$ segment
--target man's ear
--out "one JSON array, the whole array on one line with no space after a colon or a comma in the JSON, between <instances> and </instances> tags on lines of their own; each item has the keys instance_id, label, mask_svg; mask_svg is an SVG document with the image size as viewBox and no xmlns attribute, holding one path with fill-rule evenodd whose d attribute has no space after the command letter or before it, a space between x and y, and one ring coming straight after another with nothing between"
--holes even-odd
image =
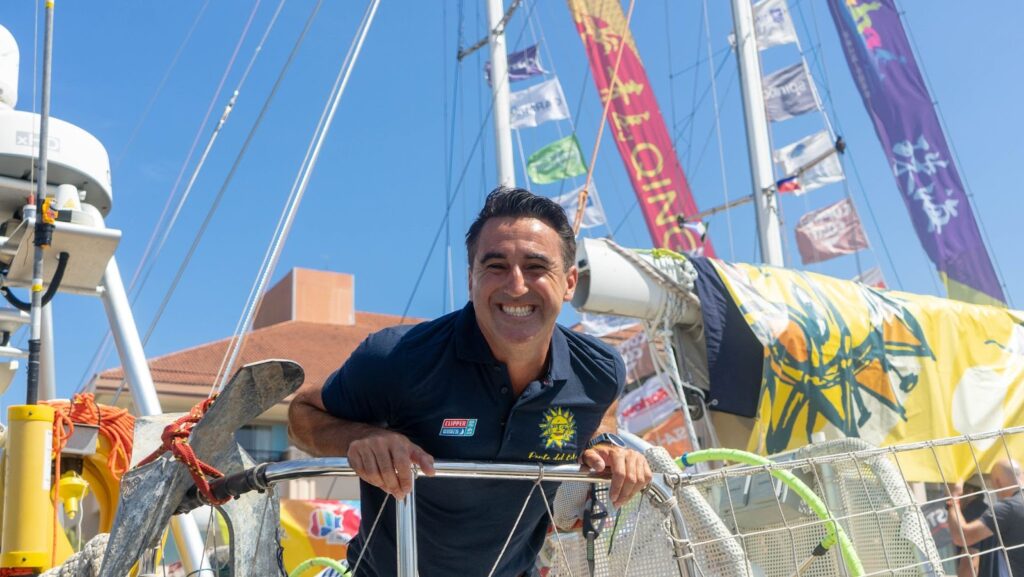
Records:
<instances>
[{"instance_id":1,"label":"man's ear","mask_svg":"<svg viewBox=\"0 0 1024 577\"><path fill-rule=\"evenodd\" d=\"M472 298L473 285L472 264L467 266L467 275L468 293Z\"/></svg>"},{"instance_id":2,"label":"man's ear","mask_svg":"<svg viewBox=\"0 0 1024 577\"><path fill-rule=\"evenodd\" d=\"M569 270L566 276L567 285L567 289L563 298L564 302L568 302L572 300L575 292L578 280L578 269L576 265L573 265Z\"/></svg>"}]
</instances>

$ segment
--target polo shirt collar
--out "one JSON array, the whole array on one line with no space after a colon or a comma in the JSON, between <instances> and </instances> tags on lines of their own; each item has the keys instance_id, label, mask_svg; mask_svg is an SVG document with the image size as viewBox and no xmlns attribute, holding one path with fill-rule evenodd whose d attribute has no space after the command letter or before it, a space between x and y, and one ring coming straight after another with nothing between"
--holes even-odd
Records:
<instances>
[{"instance_id":1,"label":"polo shirt collar","mask_svg":"<svg viewBox=\"0 0 1024 577\"><path fill-rule=\"evenodd\" d=\"M476 322L475 313L472 301L469 301L459 314L455 325L456 337L455 341L457 357L462 360L486 364L493 364L497 362Z\"/></svg>"},{"instance_id":2,"label":"polo shirt collar","mask_svg":"<svg viewBox=\"0 0 1024 577\"><path fill-rule=\"evenodd\" d=\"M460 312L456 324L456 354L459 359L472 362L487 364L494 364L498 362L493 355L476 321L473 304L470 300ZM560 326L556 325L553 335L550 349L551 363L548 378L542 380L546 385L554 381L564 381L569 379L572 374L568 341Z\"/></svg>"}]
</instances>

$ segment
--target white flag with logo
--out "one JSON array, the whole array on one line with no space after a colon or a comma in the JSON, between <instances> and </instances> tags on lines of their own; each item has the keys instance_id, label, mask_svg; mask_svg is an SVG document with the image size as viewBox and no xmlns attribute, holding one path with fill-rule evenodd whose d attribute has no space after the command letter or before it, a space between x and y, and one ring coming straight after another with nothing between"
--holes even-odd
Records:
<instances>
[{"instance_id":1,"label":"white flag with logo","mask_svg":"<svg viewBox=\"0 0 1024 577\"><path fill-rule=\"evenodd\" d=\"M553 78L522 90L510 93L510 120L512 129L519 129L527 127L534 127L545 122L553 120L561 120L569 118L569 113L562 89L557 78Z\"/></svg>"},{"instance_id":2,"label":"white flag with logo","mask_svg":"<svg viewBox=\"0 0 1024 577\"><path fill-rule=\"evenodd\" d=\"M788 119L811 111L819 108L817 97L813 85L812 77L808 73L802 62L780 70L763 77L763 88L766 112L770 121L776 122Z\"/></svg>"},{"instance_id":3,"label":"white flag with logo","mask_svg":"<svg viewBox=\"0 0 1024 577\"><path fill-rule=\"evenodd\" d=\"M797 177L800 186L794 189L795 194L799 195L832 183L841 182L845 178L840 160L831 136L827 131L821 131L775 151L774 159L780 166L785 177Z\"/></svg>"},{"instance_id":4,"label":"white flag with logo","mask_svg":"<svg viewBox=\"0 0 1024 577\"><path fill-rule=\"evenodd\" d=\"M595 185L592 183L587 197L586 206L581 224L581 228L590 228L606 224L606 218L603 212L594 202L596 191ZM568 193L551 198L556 202L563 207L568 216L570 223L573 222L578 208L579 195L583 187L580 187Z\"/></svg>"},{"instance_id":5,"label":"white flag with logo","mask_svg":"<svg viewBox=\"0 0 1024 577\"><path fill-rule=\"evenodd\" d=\"M762 50L779 45L797 42L797 36L785 0L763 0L753 5L755 31L758 48Z\"/></svg>"}]
</instances>

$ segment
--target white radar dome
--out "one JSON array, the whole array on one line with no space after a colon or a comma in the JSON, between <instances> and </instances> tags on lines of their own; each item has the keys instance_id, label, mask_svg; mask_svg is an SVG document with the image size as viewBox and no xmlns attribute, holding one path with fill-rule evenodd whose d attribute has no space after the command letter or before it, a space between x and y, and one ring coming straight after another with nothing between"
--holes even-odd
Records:
<instances>
[{"instance_id":1,"label":"white radar dome","mask_svg":"<svg viewBox=\"0 0 1024 577\"><path fill-rule=\"evenodd\" d=\"M0 108L14 108L17 101L19 65L19 49L16 41L12 34L4 27L0 25Z\"/></svg>"},{"instance_id":2,"label":"white radar dome","mask_svg":"<svg viewBox=\"0 0 1024 577\"><path fill-rule=\"evenodd\" d=\"M86 193L83 203L91 205L104 215L110 211L112 199L110 165L107 151L97 138L83 129L51 116L49 120L47 178L48 184L56 186L69 184ZM40 115L26 111L0 110L0 176L27 181L31 178L39 148ZM17 195L9 198L0 193L0 213L8 211L12 202L17 208L24 204L24 199Z\"/></svg>"}]
</instances>

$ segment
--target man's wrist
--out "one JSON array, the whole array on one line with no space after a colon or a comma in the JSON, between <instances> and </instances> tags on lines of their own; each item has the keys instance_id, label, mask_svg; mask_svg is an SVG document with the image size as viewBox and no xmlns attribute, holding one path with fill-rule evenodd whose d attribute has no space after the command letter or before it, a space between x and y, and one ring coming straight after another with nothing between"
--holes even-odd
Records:
<instances>
[{"instance_id":1,"label":"man's wrist","mask_svg":"<svg viewBox=\"0 0 1024 577\"><path fill-rule=\"evenodd\" d=\"M590 440L587 445L588 450L597 446L605 444L620 448L626 448L626 445L623 439L615 433L608 432L604 432L597 435Z\"/></svg>"}]
</instances>

